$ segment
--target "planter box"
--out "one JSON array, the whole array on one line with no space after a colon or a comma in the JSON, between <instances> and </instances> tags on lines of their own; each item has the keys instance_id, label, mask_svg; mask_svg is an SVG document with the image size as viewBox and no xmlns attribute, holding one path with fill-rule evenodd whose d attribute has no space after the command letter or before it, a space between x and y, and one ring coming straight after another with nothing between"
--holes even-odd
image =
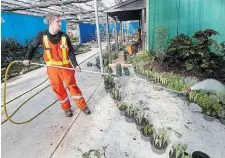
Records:
<instances>
[{"instance_id":1,"label":"planter box","mask_svg":"<svg viewBox=\"0 0 225 158\"><path fill-rule=\"evenodd\" d=\"M111 93L111 88L105 88L106 92L107 93Z\"/></svg>"},{"instance_id":2,"label":"planter box","mask_svg":"<svg viewBox=\"0 0 225 158\"><path fill-rule=\"evenodd\" d=\"M130 123L134 123L135 120L134 117L129 117L125 116L127 122Z\"/></svg>"},{"instance_id":3,"label":"planter box","mask_svg":"<svg viewBox=\"0 0 225 158\"><path fill-rule=\"evenodd\" d=\"M200 151L194 151L192 154L192 158L210 158L208 155Z\"/></svg>"},{"instance_id":4,"label":"planter box","mask_svg":"<svg viewBox=\"0 0 225 158\"><path fill-rule=\"evenodd\" d=\"M203 112L203 118L207 121L212 122L216 119L213 117L209 116L204 113Z\"/></svg>"},{"instance_id":5,"label":"planter box","mask_svg":"<svg viewBox=\"0 0 225 158\"><path fill-rule=\"evenodd\" d=\"M150 139L151 147L152 151L157 154L160 155L165 153L167 149L168 143L165 144L162 149L159 149L154 146L153 145L152 139Z\"/></svg>"},{"instance_id":6,"label":"planter box","mask_svg":"<svg viewBox=\"0 0 225 158\"><path fill-rule=\"evenodd\" d=\"M130 117L126 115L128 114L125 112L125 117L127 122L130 123L134 123L135 121L135 117L133 116Z\"/></svg>"},{"instance_id":7,"label":"planter box","mask_svg":"<svg viewBox=\"0 0 225 158\"><path fill-rule=\"evenodd\" d=\"M151 136L147 136L143 134L143 132L144 128L143 127L140 131L142 140L146 141L146 142L150 141Z\"/></svg>"},{"instance_id":8,"label":"planter box","mask_svg":"<svg viewBox=\"0 0 225 158\"><path fill-rule=\"evenodd\" d=\"M221 124L225 125L225 119L220 118L219 121Z\"/></svg>"},{"instance_id":9,"label":"planter box","mask_svg":"<svg viewBox=\"0 0 225 158\"><path fill-rule=\"evenodd\" d=\"M136 118L135 121L136 127L139 132L144 126L148 124L148 119L147 121L144 117L144 119L142 119L142 124L138 124Z\"/></svg>"},{"instance_id":10,"label":"planter box","mask_svg":"<svg viewBox=\"0 0 225 158\"><path fill-rule=\"evenodd\" d=\"M126 110L122 111L120 109L120 114L121 116L125 116L125 114Z\"/></svg>"}]
</instances>

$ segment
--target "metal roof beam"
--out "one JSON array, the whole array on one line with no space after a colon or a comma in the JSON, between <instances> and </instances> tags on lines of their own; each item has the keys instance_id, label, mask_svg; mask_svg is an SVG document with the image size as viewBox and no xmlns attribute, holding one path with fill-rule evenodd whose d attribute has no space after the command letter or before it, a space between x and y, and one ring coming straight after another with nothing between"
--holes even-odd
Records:
<instances>
[{"instance_id":1,"label":"metal roof beam","mask_svg":"<svg viewBox=\"0 0 225 158\"><path fill-rule=\"evenodd\" d=\"M52 6L60 6L67 5L73 3L84 3L92 1L93 0L68 0L66 1L52 2L44 4L36 4L28 6L21 6L13 8L6 8L1 10L4 11L12 11L23 10L35 8L46 8Z\"/></svg>"}]
</instances>

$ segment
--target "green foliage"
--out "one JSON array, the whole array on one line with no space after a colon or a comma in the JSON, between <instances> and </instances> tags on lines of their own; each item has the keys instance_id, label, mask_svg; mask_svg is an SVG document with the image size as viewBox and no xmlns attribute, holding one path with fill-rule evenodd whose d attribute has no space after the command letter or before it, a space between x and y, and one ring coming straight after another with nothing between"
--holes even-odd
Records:
<instances>
[{"instance_id":1,"label":"green foliage","mask_svg":"<svg viewBox=\"0 0 225 158\"><path fill-rule=\"evenodd\" d=\"M113 79L113 77L108 75L109 76L104 76L104 84L106 89L109 89L115 87L114 77Z\"/></svg>"},{"instance_id":2,"label":"green foliage","mask_svg":"<svg viewBox=\"0 0 225 158\"><path fill-rule=\"evenodd\" d=\"M113 52L111 53L112 57L112 60L116 60L118 57L118 53L117 52Z\"/></svg>"},{"instance_id":3,"label":"green foliage","mask_svg":"<svg viewBox=\"0 0 225 158\"><path fill-rule=\"evenodd\" d=\"M123 71L125 76L129 76L130 75L128 67L123 67Z\"/></svg>"},{"instance_id":4,"label":"green foliage","mask_svg":"<svg viewBox=\"0 0 225 158\"><path fill-rule=\"evenodd\" d=\"M167 132L165 128L160 129L162 128L158 129L157 129L153 131L153 136L152 145L159 148L165 148L167 145L168 141L168 137Z\"/></svg>"},{"instance_id":5,"label":"green foliage","mask_svg":"<svg viewBox=\"0 0 225 158\"><path fill-rule=\"evenodd\" d=\"M154 47L154 53L155 57L158 61L162 62L165 57L166 53L166 47L168 40L168 27L166 26L156 26L155 28L155 32Z\"/></svg>"},{"instance_id":6,"label":"green foliage","mask_svg":"<svg viewBox=\"0 0 225 158\"><path fill-rule=\"evenodd\" d=\"M114 89L113 87L111 94L113 99L116 100L120 101L121 99L121 95L119 89L115 87Z\"/></svg>"},{"instance_id":7,"label":"green foliage","mask_svg":"<svg viewBox=\"0 0 225 158\"><path fill-rule=\"evenodd\" d=\"M144 129L143 131L144 135L148 135L149 136L153 134L154 129L152 125L146 125L145 124Z\"/></svg>"},{"instance_id":8,"label":"green foliage","mask_svg":"<svg viewBox=\"0 0 225 158\"><path fill-rule=\"evenodd\" d=\"M109 73L110 75L113 71L111 67L110 66L106 66L104 69L104 73Z\"/></svg>"},{"instance_id":9,"label":"green foliage","mask_svg":"<svg viewBox=\"0 0 225 158\"><path fill-rule=\"evenodd\" d=\"M141 124L139 125L144 125L148 123L148 114L147 114L144 112L140 110L138 112L137 110L137 115L135 117L136 123Z\"/></svg>"},{"instance_id":10,"label":"green foliage","mask_svg":"<svg viewBox=\"0 0 225 158\"><path fill-rule=\"evenodd\" d=\"M173 148L171 149L169 154L171 157L174 153L175 154L175 158L181 158L185 156L185 153L187 148L187 144L182 145L180 144L175 144L171 147Z\"/></svg>"},{"instance_id":11,"label":"green foliage","mask_svg":"<svg viewBox=\"0 0 225 158\"><path fill-rule=\"evenodd\" d=\"M223 57L215 52L219 52L220 48L216 41L209 38L213 35L219 35L219 33L215 31L210 29L206 29L205 31L199 31L195 33L194 32L193 39L187 35L181 34L171 39L167 49L167 59L170 63L174 63L181 66L186 68L188 70L204 71L207 70L218 70L225 62L223 59ZM210 48L210 47L214 47L214 51Z\"/></svg>"},{"instance_id":12,"label":"green foliage","mask_svg":"<svg viewBox=\"0 0 225 158\"><path fill-rule=\"evenodd\" d=\"M218 113L217 114L219 118L225 119L225 106L221 106L221 104L218 108Z\"/></svg>"},{"instance_id":13,"label":"green foliage","mask_svg":"<svg viewBox=\"0 0 225 158\"><path fill-rule=\"evenodd\" d=\"M119 110L124 111L128 108L128 105L124 103L121 105L120 104Z\"/></svg>"},{"instance_id":14,"label":"green foliage","mask_svg":"<svg viewBox=\"0 0 225 158\"><path fill-rule=\"evenodd\" d=\"M122 76L122 69L121 64L116 64L116 75L118 76Z\"/></svg>"},{"instance_id":15,"label":"green foliage","mask_svg":"<svg viewBox=\"0 0 225 158\"><path fill-rule=\"evenodd\" d=\"M136 112L136 107L135 106L131 104L131 106L130 104L126 110L126 112L127 116L131 117L135 116Z\"/></svg>"}]
</instances>

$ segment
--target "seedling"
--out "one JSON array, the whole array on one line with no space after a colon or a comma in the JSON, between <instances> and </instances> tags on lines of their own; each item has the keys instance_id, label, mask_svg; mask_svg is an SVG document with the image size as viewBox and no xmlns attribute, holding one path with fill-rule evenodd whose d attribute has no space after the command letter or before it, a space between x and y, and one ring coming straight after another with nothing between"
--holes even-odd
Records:
<instances>
[{"instance_id":1,"label":"seedling","mask_svg":"<svg viewBox=\"0 0 225 158\"><path fill-rule=\"evenodd\" d=\"M161 129L155 130L153 132L153 141L152 139L151 143L155 148L160 149L165 149L167 147L168 143L167 136L168 138L167 133L165 128Z\"/></svg>"},{"instance_id":2,"label":"seedling","mask_svg":"<svg viewBox=\"0 0 225 158\"><path fill-rule=\"evenodd\" d=\"M186 150L187 148L187 144L182 145L180 144L174 144L172 147L172 148L169 153L170 157L172 157L173 156L175 158L184 158L182 157L187 156L189 155L185 155ZM175 157L174 156L175 155Z\"/></svg>"}]
</instances>

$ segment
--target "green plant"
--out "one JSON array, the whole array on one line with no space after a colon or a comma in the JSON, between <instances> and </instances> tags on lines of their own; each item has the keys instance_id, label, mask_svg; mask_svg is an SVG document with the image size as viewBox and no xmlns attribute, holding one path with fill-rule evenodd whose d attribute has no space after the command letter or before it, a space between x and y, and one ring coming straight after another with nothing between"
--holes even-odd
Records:
<instances>
[{"instance_id":1,"label":"green plant","mask_svg":"<svg viewBox=\"0 0 225 158\"><path fill-rule=\"evenodd\" d=\"M109 89L115 87L114 77L113 79L113 77L108 75L109 76L104 76L104 84L106 89Z\"/></svg>"},{"instance_id":2,"label":"green plant","mask_svg":"<svg viewBox=\"0 0 225 158\"><path fill-rule=\"evenodd\" d=\"M194 77L185 77L184 80L185 85L188 87L190 87L194 85L200 81L196 78Z\"/></svg>"},{"instance_id":3,"label":"green plant","mask_svg":"<svg viewBox=\"0 0 225 158\"><path fill-rule=\"evenodd\" d=\"M121 100L121 95L119 89L116 87L115 86L112 90L111 94L113 99L119 101Z\"/></svg>"},{"instance_id":4,"label":"green plant","mask_svg":"<svg viewBox=\"0 0 225 158\"><path fill-rule=\"evenodd\" d=\"M126 110L126 114L125 115L129 117L134 117L136 113L136 107L135 106L131 104L131 106L130 104Z\"/></svg>"},{"instance_id":5,"label":"green plant","mask_svg":"<svg viewBox=\"0 0 225 158\"><path fill-rule=\"evenodd\" d=\"M221 93L218 93L216 94L218 98L220 103L225 105L225 93L219 92Z\"/></svg>"},{"instance_id":6,"label":"green plant","mask_svg":"<svg viewBox=\"0 0 225 158\"><path fill-rule=\"evenodd\" d=\"M100 157L104 155L99 151L101 150L96 150L94 154L94 158L102 158Z\"/></svg>"},{"instance_id":7,"label":"green plant","mask_svg":"<svg viewBox=\"0 0 225 158\"><path fill-rule=\"evenodd\" d=\"M194 70L198 72L208 71L219 70L219 69L225 62L222 55L215 53L219 51L219 46L216 41L210 38L213 35L219 35L219 33L214 30L210 29L207 29L203 31L199 31L195 32L192 38L186 35L182 34L179 35L171 39L167 49L167 56L166 58L169 63L178 65L187 69L188 70ZM210 49L210 47L214 47L216 49Z\"/></svg>"},{"instance_id":8,"label":"green plant","mask_svg":"<svg viewBox=\"0 0 225 158\"><path fill-rule=\"evenodd\" d=\"M129 74L129 70L128 67L123 67L123 69L125 76L129 76L130 72Z\"/></svg>"},{"instance_id":9,"label":"green plant","mask_svg":"<svg viewBox=\"0 0 225 158\"><path fill-rule=\"evenodd\" d=\"M136 115L135 119L139 125L140 124L141 124L144 118L144 113L142 111L138 111L137 113L137 117Z\"/></svg>"},{"instance_id":10,"label":"green plant","mask_svg":"<svg viewBox=\"0 0 225 158\"><path fill-rule=\"evenodd\" d=\"M122 69L121 64L116 64L116 75L118 76L122 76Z\"/></svg>"},{"instance_id":11,"label":"green plant","mask_svg":"<svg viewBox=\"0 0 225 158\"><path fill-rule=\"evenodd\" d=\"M167 132L165 128L160 129L162 128L155 130L153 130L153 136L151 140L151 143L155 148L160 149L165 149L167 147L168 143L168 139Z\"/></svg>"},{"instance_id":12,"label":"green plant","mask_svg":"<svg viewBox=\"0 0 225 158\"><path fill-rule=\"evenodd\" d=\"M145 113L140 110L138 111L137 112L135 118L137 124L140 125L147 125L148 123L148 114Z\"/></svg>"},{"instance_id":13,"label":"green plant","mask_svg":"<svg viewBox=\"0 0 225 158\"><path fill-rule=\"evenodd\" d=\"M143 130L143 134L146 135L150 136L151 135L153 134L154 129L152 125L145 125Z\"/></svg>"},{"instance_id":14,"label":"green plant","mask_svg":"<svg viewBox=\"0 0 225 158\"><path fill-rule=\"evenodd\" d=\"M218 112L217 113L219 118L225 119L225 107L220 105L218 108Z\"/></svg>"},{"instance_id":15,"label":"green plant","mask_svg":"<svg viewBox=\"0 0 225 158\"><path fill-rule=\"evenodd\" d=\"M156 26L155 28L155 32L154 47L154 55L156 59L160 62L162 62L165 57L166 53L166 47L168 40L168 27L166 26Z\"/></svg>"},{"instance_id":16,"label":"green plant","mask_svg":"<svg viewBox=\"0 0 225 158\"><path fill-rule=\"evenodd\" d=\"M110 66L106 66L104 69L104 72L107 73L111 74L113 71L111 67Z\"/></svg>"},{"instance_id":17,"label":"green plant","mask_svg":"<svg viewBox=\"0 0 225 158\"><path fill-rule=\"evenodd\" d=\"M128 107L128 105L124 103L120 105L119 110L121 111L125 111Z\"/></svg>"},{"instance_id":18,"label":"green plant","mask_svg":"<svg viewBox=\"0 0 225 158\"><path fill-rule=\"evenodd\" d=\"M118 58L118 53L114 52L110 53L112 54L112 59L115 60Z\"/></svg>"},{"instance_id":19,"label":"green plant","mask_svg":"<svg viewBox=\"0 0 225 158\"><path fill-rule=\"evenodd\" d=\"M172 157L177 158L182 158L186 155L185 154L187 148L187 144L182 145L180 144L173 144L172 148L169 153L169 156L172 158Z\"/></svg>"}]
</instances>

